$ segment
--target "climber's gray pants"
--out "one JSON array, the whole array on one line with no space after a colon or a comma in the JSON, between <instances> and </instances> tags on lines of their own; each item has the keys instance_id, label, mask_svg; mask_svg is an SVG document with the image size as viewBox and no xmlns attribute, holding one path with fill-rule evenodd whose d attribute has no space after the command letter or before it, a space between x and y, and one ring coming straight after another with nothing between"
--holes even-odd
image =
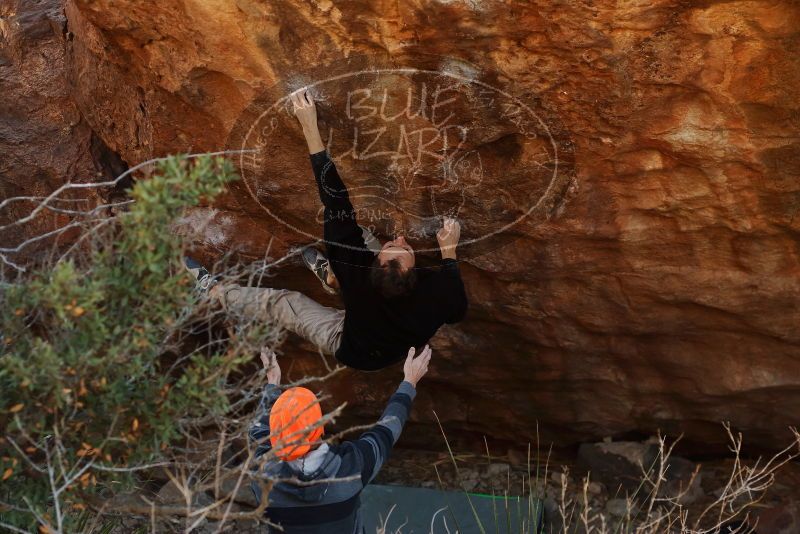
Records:
<instances>
[{"instance_id":1,"label":"climber's gray pants","mask_svg":"<svg viewBox=\"0 0 800 534\"><path fill-rule=\"evenodd\" d=\"M228 312L239 316L246 320L273 321L279 326L293 332L317 346L323 353L333 355L340 346L346 311L323 306L299 292L280 289L249 287L231 285L220 288L222 304Z\"/></svg>"}]
</instances>

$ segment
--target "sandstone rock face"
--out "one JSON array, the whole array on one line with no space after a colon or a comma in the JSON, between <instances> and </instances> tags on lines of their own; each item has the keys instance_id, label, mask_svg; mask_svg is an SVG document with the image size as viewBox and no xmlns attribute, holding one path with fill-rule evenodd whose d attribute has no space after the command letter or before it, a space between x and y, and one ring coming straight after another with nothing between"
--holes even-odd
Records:
<instances>
[{"instance_id":1,"label":"sandstone rock face","mask_svg":"<svg viewBox=\"0 0 800 534\"><path fill-rule=\"evenodd\" d=\"M318 99L321 124L358 208L380 237L402 229L422 248L431 248L437 216L456 212L465 225L462 269L471 303L468 319L435 337L436 361L420 392L409 442L427 440L438 431L431 410L435 410L449 434L484 434L523 445L537 435L563 443L634 432L683 434L695 444L719 444L725 440L719 421L728 420L752 442L770 448L784 443L800 409L800 5L792 0L711 3L668 0L641 3L472 0L405 1L67 0L64 46L71 96L94 134L129 164L169 153L253 149L237 159L244 178L217 206L189 215L209 221L204 246L207 260L234 249L243 260L262 258L269 243L274 257L320 236L319 204L299 128L287 110L285 94L309 83ZM347 371L325 386L336 400L348 400L351 419L375 417L401 370L392 369L372 375ZM275 281L336 306L295 262ZM319 357L297 342L286 350L293 377L322 370ZM64 178L51 172L37 180L49 186Z\"/></svg>"},{"instance_id":2,"label":"sandstone rock face","mask_svg":"<svg viewBox=\"0 0 800 534\"><path fill-rule=\"evenodd\" d=\"M0 136L0 199L15 196L46 196L65 181L83 182L111 177L121 163L92 131L71 97L65 70L66 41L72 37L67 33L65 16L60 2L8 0L0 3ZM28 238L64 225L68 219L58 212L50 212L25 225L2 231L1 247L16 247ZM29 213L33 204L28 202L16 202L0 212L0 226ZM80 196L64 195L69 198L82 199L79 205L83 209L96 204L95 195L82 192ZM20 250L23 255L42 248L37 242ZM56 208L76 208L75 204L55 203Z\"/></svg>"}]
</instances>

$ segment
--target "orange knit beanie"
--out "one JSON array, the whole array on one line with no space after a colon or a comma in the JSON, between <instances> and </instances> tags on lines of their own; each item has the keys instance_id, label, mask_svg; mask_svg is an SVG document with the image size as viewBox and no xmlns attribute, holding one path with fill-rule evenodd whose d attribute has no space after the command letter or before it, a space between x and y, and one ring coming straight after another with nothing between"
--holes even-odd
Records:
<instances>
[{"instance_id":1,"label":"orange knit beanie","mask_svg":"<svg viewBox=\"0 0 800 534\"><path fill-rule=\"evenodd\" d=\"M304 387L293 387L281 394L272 407L270 414L270 440L277 457L284 461L294 460L307 454L323 434L323 428L320 423L322 416L320 404L314 393Z\"/></svg>"}]
</instances>

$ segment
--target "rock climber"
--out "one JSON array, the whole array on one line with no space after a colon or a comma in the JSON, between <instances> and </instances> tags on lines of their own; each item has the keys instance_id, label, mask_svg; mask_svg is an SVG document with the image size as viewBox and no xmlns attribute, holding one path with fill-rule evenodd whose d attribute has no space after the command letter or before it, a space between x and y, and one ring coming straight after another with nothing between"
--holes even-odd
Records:
<instances>
[{"instance_id":1,"label":"rock climber","mask_svg":"<svg viewBox=\"0 0 800 534\"><path fill-rule=\"evenodd\" d=\"M304 89L290 95L295 114L301 125L309 150L311 163L324 209L324 237L327 255L313 248L306 248L302 254L304 261L329 292L341 292L345 310L325 307L297 291L218 284L211 288L213 280L207 270L190 258L186 258L186 266L204 288L209 288L228 310L258 319L273 319L281 326L314 343L323 353L332 354L344 365L363 370L377 370L402 360L408 347L423 347L442 325L456 323L463 319L467 308L467 300L456 257L456 250L460 235L460 224L452 219L445 219L437 235L441 256L441 265L434 269L418 269L413 248L402 235L381 245L374 236L359 226L347 190L323 144L318 127L315 103L308 90Z\"/></svg>"},{"instance_id":2,"label":"rock climber","mask_svg":"<svg viewBox=\"0 0 800 534\"><path fill-rule=\"evenodd\" d=\"M259 474L274 482L268 496L269 502L265 515L271 524L280 525L284 533L362 533L364 528L360 512L360 493L377 475L398 438L408 417L419 380L427 373L432 350L426 345L417 357L413 347L409 349L404 367L404 379L390 399L379 421L356 440L333 445L322 440L324 418L315 393L303 387L292 387L280 393L281 371L273 352L262 349L261 360L267 370L268 383L264 388L257 418L250 428L249 435L256 447L254 456L259 465ZM253 481L251 486L259 503L265 497L259 485Z\"/></svg>"}]
</instances>

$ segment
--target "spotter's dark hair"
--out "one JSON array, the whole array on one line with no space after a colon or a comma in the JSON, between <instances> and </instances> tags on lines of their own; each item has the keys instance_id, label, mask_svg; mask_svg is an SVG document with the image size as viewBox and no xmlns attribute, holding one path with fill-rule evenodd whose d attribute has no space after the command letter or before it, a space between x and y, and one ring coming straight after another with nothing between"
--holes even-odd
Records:
<instances>
[{"instance_id":1,"label":"spotter's dark hair","mask_svg":"<svg viewBox=\"0 0 800 534\"><path fill-rule=\"evenodd\" d=\"M379 259L376 255L370 274L370 279L373 287L377 289L385 298L392 298L401 296L410 293L416 284L417 278L416 270L411 268L404 271L400 262L397 258L389 260L385 264L381 264Z\"/></svg>"}]
</instances>

